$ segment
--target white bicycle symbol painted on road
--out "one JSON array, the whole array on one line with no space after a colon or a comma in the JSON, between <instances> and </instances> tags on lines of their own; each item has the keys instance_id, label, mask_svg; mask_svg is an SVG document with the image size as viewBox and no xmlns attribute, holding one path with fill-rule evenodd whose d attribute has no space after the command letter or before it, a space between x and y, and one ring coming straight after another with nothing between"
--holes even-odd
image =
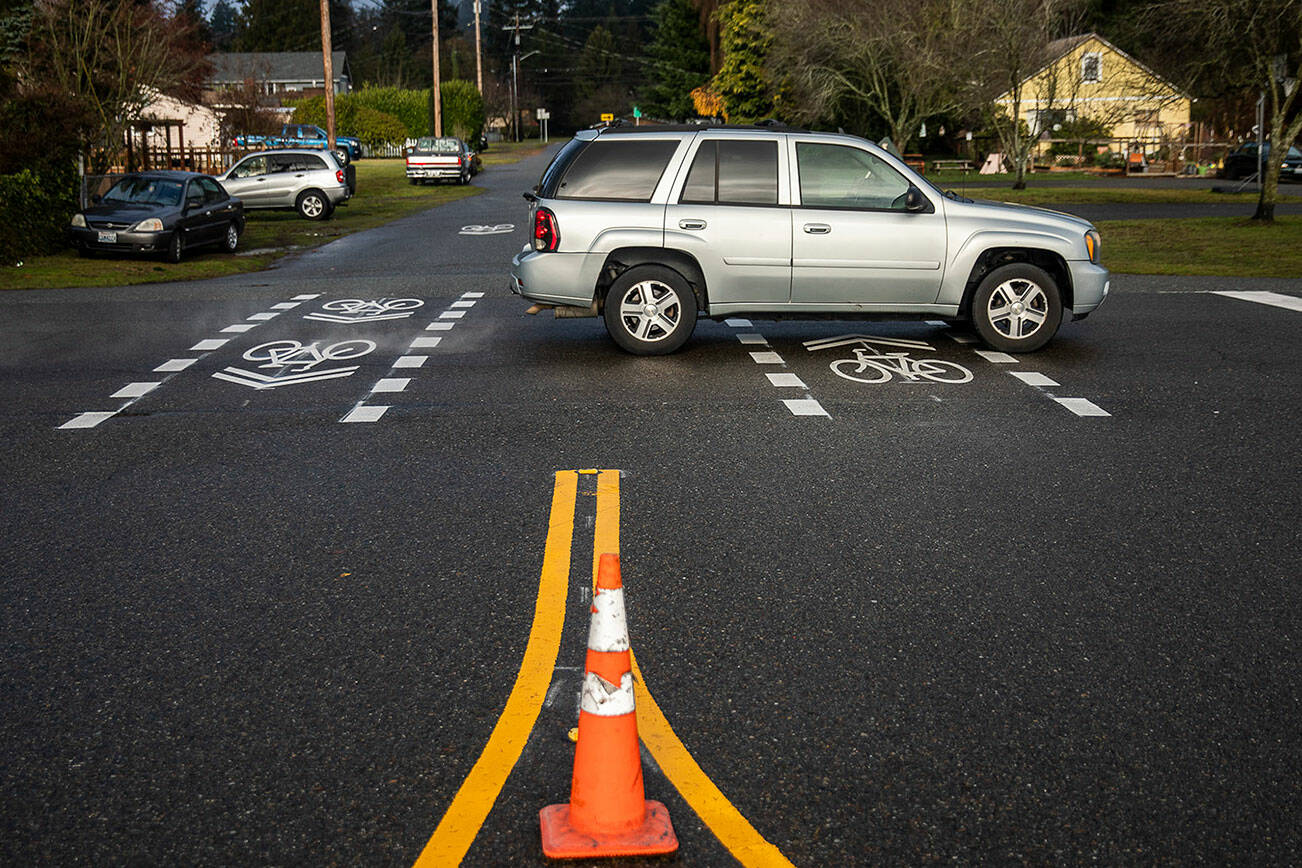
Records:
<instances>
[{"instance_id":1,"label":"white bicycle symbol painted on road","mask_svg":"<svg viewBox=\"0 0 1302 868\"><path fill-rule=\"evenodd\" d=\"M804 343L806 348L811 351L847 346L853 347L853 357L834 361L829 366L833 372L844 379L867 384L882 384L897 376L906 381L925 381L956 384L969 382L974 378L971 371L955 362L939 359L912 359L907 351L934 351L934 347L922 341L866 335L843 335ZM904 351L891 352L883 351L879 346L898 347Z\"/></svg>"},{"instance_id":2,"label":"white bicycle symbol painted on road","mask_svg":"<svg viewBox=\"0 0 1302 868\"><path fill-rule=\"evenodd\" d=\"M354 315L379 314L395 311L411 310L423 306L424 302L420 299L410 298L400 298L394 299L383 298L375 300L349 299L341 299L328 301L322 304L322 310L338 311Z\"/></svg>"},{"instance_id":3,"label":"white bicycle symbol painted on road","mask_svg":"<svg viewBox=\"0 0 1302 868\"><path fill-rule=\"evenodd\" d=\"M362 339L341 341L320 348L320 342L305 344L295 340L287 339L262 344L247 351L243 356L247 361L266 362L258 367L267 368L286 369L300 373L309 370L326 361L336 361L356 358L372 352L377 346L374 342Z\"/></svg>"},{"instance_id":4,"label":"white bicycle symbol painted on road","mask_svg":"<svg viewBox=\"0 0 1302 868\"><path fill-rule=\"evenodd\" d=\"M515 227L514 224L507 223L490 225L472 224L461 227L459 234L466 235L485 235L506 234L514 231Z\"/></svg>"}]
</instances>

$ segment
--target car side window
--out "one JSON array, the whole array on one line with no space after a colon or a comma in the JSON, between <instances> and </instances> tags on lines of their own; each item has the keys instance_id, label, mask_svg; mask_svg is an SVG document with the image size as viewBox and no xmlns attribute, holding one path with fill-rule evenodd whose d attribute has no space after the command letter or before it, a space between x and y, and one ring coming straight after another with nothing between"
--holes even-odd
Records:
<instances>
[{"instance_id":1,"label":"car side window","mask_svg":"<svg viewBox=\"0 0 1302 868\"><path fill-rule=\"evenodd\" d=\"M774 205L778 202L778 145L776 141L742 141L723 140L702 142L695 156L680 198L681 203L697 204Z\"/></svg>"},{"instance_id":2,"label":"car side window","mask_svg":"<svg viewBox=\"0 0 1302 868\"><path fill-rule=\"evenodd\" d=\"M297 159L294 155L280 154L268 156L268 171L273 174L278 173L286 173L294 170Z\"/></svg>"},{"instance_id":3,"label":"car side window","mask_svg":"<svg viewBox=\"0 0 1302 868\"><path fill-rule=\"evenodd\" d=\"M202 189L205 197L205 201L210 204L223 202L228 198L225 192L215 181L208 178L201 178L196 180Z\"/></svg>"},{"instance_id":4,"label":"car side window","mask_svg":"<svg viewBox=\"0 0 1302 868\"><path fill-rule=\"evenodd\" d=\"M266 173L266 158L260 156L248 158L238 165L232 173L232 177L239 178L255 177Z\"/></svg>"},{"instance_id":5,"label":"car side window","mask_svg":"<svg viewBox=\"0 0 1302 868\"><path fill-rule=\"evenodd\" d=\"M202 206L204 202L204 192L197 179L193 179L188 185L186 195L186 208L192 208Z\"/></svg>"},{"instance_id":6,"label":"car side window","mask_svg":"<svg viewBox=\"0 0 1302 868\"><path fill-rule=\"evenodd\" d=\"M324 160L320 157L313 155L303 155L301 159L302 161L300 170L307 171L324 169L328 168Z\"/></svg>"},{"instance_id":7,"label":"car side window","mask_svg":"<svg viewBox=\"0 0 1302 868\"><path fill-rule=\"evenodd\" d=\"M566 171L557 189L556 196L562 199L589 199L649 202L662 175L678 145L675 139L594 141L577 155Z\"/></svg>"},{"instance_id":8,"label":"car side window","mask_svg":"<svg viewBox=\"0 0 1302 868\"><path fill-rule=\"evenodd\" d=\"M813 143L798 143L797 150L801 203L807 207L885 210L905 210L905 196L910 186L909 182L888 163L867 151L848 146Z\"/></svg>"}]
</instances>

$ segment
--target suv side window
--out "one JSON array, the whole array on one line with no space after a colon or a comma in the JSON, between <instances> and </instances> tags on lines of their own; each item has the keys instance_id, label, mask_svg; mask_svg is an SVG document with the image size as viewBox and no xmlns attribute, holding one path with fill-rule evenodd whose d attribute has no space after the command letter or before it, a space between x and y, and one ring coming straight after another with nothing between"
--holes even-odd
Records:
<instances>
[{"instance_id":1,"label":"suv side window","mask_svg":"<svg viewBox=\"0 0 1302 868\"><path fill-rule=\"evenodd\" d=\"M255 157L251 157L240 163L232 173L232 177L237 178L245 178L266 174L266 158L262 156Z\"/></svg>"},{"instance_id":2,"label":"suv side window","mask_svg":"<svg viewBox=\"0 0 1302 868\"><path fill-rule=\"evenodd\" d=\"M662 175L678 145L676 139L637 140L627 141L597 139L578 154L568 168L557 189L556 197L562 199L588 199L649 202Z\"/></svg>"},{"instance_id":3,"label":"suv side window","mask_svg":"<svg viewBox=\"0 0 1302 868\"><path fill-rule=\"evenodd\" d=\"M775 205L778 200L778 146L776 141L743 141L721 140L704 142L700 146L694 159L679 202L695 204Z\"/></svg>"},{"instance_id":4,"label":"suv side window","mask_svg":"<svg viewBox=\"0 0 1302 868\"><path fill-rule=\"evenodd\" d=\"M860 209L905 210L904 197L910 186L908 181L890 165L869 152L848 146L812 143L798 143L796 147L802 205L807 207Z\"/></svg>"}]
</instances>

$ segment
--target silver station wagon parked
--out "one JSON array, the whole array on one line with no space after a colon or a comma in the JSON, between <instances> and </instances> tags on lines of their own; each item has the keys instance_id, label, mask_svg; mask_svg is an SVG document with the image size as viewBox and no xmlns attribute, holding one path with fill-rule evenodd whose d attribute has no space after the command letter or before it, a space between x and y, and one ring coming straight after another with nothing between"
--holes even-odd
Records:
<instances>
[{"instance_id":1,"label":"silver station wagon parked","mask_svg":"<svg viewBox=\"0 0 1302 868\"><path fill-rule=\"evenodd\" d=\"M621 348L636 354L672 353L688 339L698 318L752 315L764 318L911 316L970 322L987 346L1023 353L1043 346L1056 332L1065 314L1080 319L1098 307L1109 292L1109 272L1099 264L1099 236L1088 221L1044 209L970 199L940 190L884 149L854 136L808 132L770 123L752 127L615 127L581 132L559 152L530 194L532 240L513 260L512 290L535 304L531 311L554 307L556 316L603 316L611 337Z\"/></svg>"},{"instance_id":2,"label":"silver station wagon parked","mask_svg":"<svg viewBox=\"0 0 1302 868\"><path fill-rule=\"evenodd\" d=\"M327 220L336 206L351 197L346 171L334 154L328 151L305 149L283 149L257 152L245 156L217 179L229 194L242 200L246 209L295 209L303 217L315 220Z\"/></svg>"}]
</instances>

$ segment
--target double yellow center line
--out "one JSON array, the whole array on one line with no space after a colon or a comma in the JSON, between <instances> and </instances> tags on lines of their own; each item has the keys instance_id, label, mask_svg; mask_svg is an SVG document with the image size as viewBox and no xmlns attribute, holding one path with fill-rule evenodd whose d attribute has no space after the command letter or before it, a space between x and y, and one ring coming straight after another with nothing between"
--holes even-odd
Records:
<instances>
[{"instance_id":1,"label":"double yellow center line","mask_svg":"<svg viewBox=\"0 0 1302 868\"><path fill-rule=\"evenodd\" d=\"M556 472L549 526L532 628L516 681L502 713L484 749L415 863L418 868L460 864L523 750L543 704L555 668L565 614L579 475L597 475L592 578L594 582L600 553L619 553L619 470L584 470ZM792 866L779 850L762 837L713 784L675 734L647 688L635 658L633 662L639 736L669 781L735 858L744 866ZM629 595L636 601L636 588Z\"/></svg>"}]
</instances>

